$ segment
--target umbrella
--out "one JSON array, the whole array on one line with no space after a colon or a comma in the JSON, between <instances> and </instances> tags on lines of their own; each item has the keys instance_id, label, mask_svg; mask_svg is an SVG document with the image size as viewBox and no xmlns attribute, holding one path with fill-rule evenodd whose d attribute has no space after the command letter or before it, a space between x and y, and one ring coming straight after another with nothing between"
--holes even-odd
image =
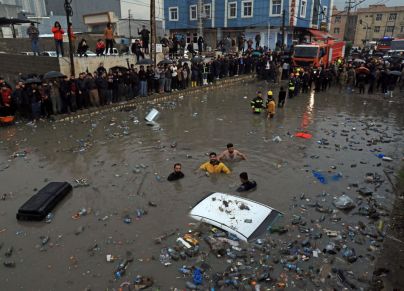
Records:
<instances>
[{"instance_id":1,"label":"umbrella","mask_svg":"<svg viewBox=\"0 0 404 291\"><path fill-rule=\"evenodd\" d=\"M50 71L46 73L45 73L43 77L44 80L56 78L61 78L66 77L65 75L60 72L56 71Z\"/></svg>"},{"instance_id":2,"label":"umbrella","mask_svg":"<svg viewBox=\"0 0 404 291\"><path fill-rule=\"evenodd\" d=\"M362 59L356 59L352 62L361 63L366 63L366 61Z\"/></svg>"},{"instance_id":3,"label":"umbrella","mask_svg":"<svg viewBox=\"0 0 404 291\"><path fill-rule=\"evenodd\" d=\"M203 62L204 59L201 57L196 56L196 58L195 56L192 60L193 63L198 63Z\"/></svg>"},{"instance_id":4,"label":"umbrella","mask_svg":"<svg viewBox=\"0 0 404 291\"><path fill-rule=\"evenodd\" d=\"M401 76L401 72L396 70L394 71L389 71L388 75L389 74L390 75Z\"/></svg>"},{"instance_id":5,"label":"umbrella","mask_svg":"<svg viewBox=\"0 0 404 291\"><path fill-rule=\"evenodd\" d=\"M360 67L356 69L356 73L362 73L369 74L370 72L370 70L368 68L364 67Z\"/></svg>"},{"instance_id":6,"label":"umbrella","mask_svg":"<svg viewBox=\"0 0 404 291\"><path fill-rule=\"evenodd\" d=\"M157 64L159 65L172 64L173 62L174 61L167 59L165 59L161 61Z\"/></svg>"},{"instance_id":7,"label":"umbrella","mask_svg":"<svg viewBox=\"0 0 404 291\"><path fill-rule=\"evenodd\" d=\"M189 62L190 60L186 58L181 58L177 61L182 62Z\"/></svg>"},{"instance_id":8,"label":"umbrella","mask_svg":"<svg viewBox=\"0 0 404 291\"><path fill-rule=\"evenodd\" d=\"M109 68L113 71L125 71L125 72L129 70L127 67L121 66L115 66L111 68Z\"/></svg>"},{"instance_id":9,"label":"umbrella","mask_svg":"<svg viewBox=\"0 0 404 291\"><path fill-rule=\"evenodd\" d=\"M153 60L149 59L142 59L138 61L137 64L140 65L150 65L154 64Z\"/></svg>"},{"instance_id":10,"label":"umbrella","mask_svg":"<svg viewBox=\"0 0 404 291\"><path fill-rule=\"evenodd\" d=\"M25 84L39 84L43 82L38 78L34 77L35 78L30 78L26 80L25 79Z\"/></svg>"},{"instance_id":11,"label":"umbrella","mask_svg":"<svg viewBox=\"0 0 404 291\"><path fill-rule=\"evenodd\" d=\"M259 51L254 51L252 54L252 56L258 56L258 57L262 55L263 54Z\"/></svg>"}]
</instances>

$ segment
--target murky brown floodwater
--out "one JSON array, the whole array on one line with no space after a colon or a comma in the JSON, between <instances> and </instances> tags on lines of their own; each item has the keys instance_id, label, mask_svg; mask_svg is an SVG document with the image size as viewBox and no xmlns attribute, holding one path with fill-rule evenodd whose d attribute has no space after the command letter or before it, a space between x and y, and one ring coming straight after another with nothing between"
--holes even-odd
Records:
<instances>
[{"instance_id":1,"label":"murky brown floodwater","mask_svg":"<svg viewBox=\"0 0 404 291\"><path fill-rule=\"evenodd\" d=\"M345 193L354 199L360 197L350 183L363 183L366 172L376 172L385 179L383 169L389 168L396 169L403 155L404 105L387 101L359 99L358 95L346 96L331 91L315 95L301 95L287 102L286 107L278 111L274 119L269 122L262 116L251 115L249 102L258 88L267 91L265 83L245 83L235 87L215 90L196 96L187 96L164 104L152 105L129 112L112 112L103 116L84 118L68 123L41 123L35 128L24 125L0 129L0 177L1 193L8 193L6 200L0 202L0 244L5 243L0 252L0 290L82 290L89 286L93 290L118 289L121 282L133 280L137 274L153 276L159 290L168 290L172 287L184 288L185 281L177 270L184 264L190 265L197 259L190 259L186 262L175 262L169 267L164 267L158 260L161 247L174 244L175 236L160 245L155 245L152 240L163 233L177 229L182 233L188 230L192 221L187 215L191 206L209 192L218 191L234 194L239 183L238 174L245 170L258 184L258 190L249 194L249 198L265 203L285 213L282 224L289 225L294 214L301 215L308 228L324 234L322 239L313 241L321 251L330 239L323 233L322 228L341 230L347 225L355 226L359 220L367 224L371 221L364 216L354 215L355 211L326 214L323 222L317 221L323 214L306 205L316 201L333 209L333 198ZM72 181L77 178L87 178L90 186L76 188L53 212L55 216L50 224L43 222L18 222L15 217L18 207L49 181ZM297 264L307 271L311 265L315 269L333 260L333 266L353 271L355 285L364 287L368 283L355 280L363 273L371 274L373 262L369 254L377 256L378 251L369 251L370 239L361 245L350 241L348 245L355 248L359 259L353 264L346 263L340 253L334 256L324 255ZM232 175L208 177L197 170L199 165L207 160L206 153L212 151L221 152L229 141L248 156L248 160L230 165L233 171ZM127 250L131 251L135 258L122 279L115 281L113 274L117 263L106 263L106 254L124 257ZM313 169L343 173L343 178L325 185L318 183L311 173ZM283 242L303 241L306 234L298 231L296 226L290 226L290 231L284 235L272 234L272 238L281 247ZM387 181L374 194L375 199L390 209L394 196ZM287 272L289 290L317 289L310 280L297 280L296 273ZM162 112L158 120L162 130L154 130L142 120L150 107L157 107ZM171 184L165 180L175 162L182 162L185 179ZM218 260L210 255L205 261L222 272L227 266L226 259ZM307 140L289 137L302 129L313 134L313 139ZM376 149L393 158L393 162L383 162L370 151ZM82 208L91 209L91 213L76 220L71 217ZM283 270L281 264L273 264L272 278L277 279ZM148 209L148 214L136 221L136 208ZM13 153L22 150L28 150L27 157L9 158ZM391 142L368 145L368 141L381 137ZM8 259L16 261L16 268L6 268L2 262ZM318 276L320 286L337 286L334 278L321 283ZM50 236L50 242L41 250L41 236ZM130 224L124 224L123 217L129 213L134 221ZM10 258L5 258L4 254L11 245L15 250ZM326 147L316 142L324 137L330 143ZM278 135L283 139L281 143L272 142L272 138ZM85 230L79 235L74 234L81 225ZM342 218L336 222L329 220L333 215ZM157 203L157 207L148 207L149 200ZM311 201L300 199L302 193ZM177 148L169 146L177 141ZM135 117L141 123L133 123ZM98 245L93 252L88 250Z\"/></svg>"}]
</instances>

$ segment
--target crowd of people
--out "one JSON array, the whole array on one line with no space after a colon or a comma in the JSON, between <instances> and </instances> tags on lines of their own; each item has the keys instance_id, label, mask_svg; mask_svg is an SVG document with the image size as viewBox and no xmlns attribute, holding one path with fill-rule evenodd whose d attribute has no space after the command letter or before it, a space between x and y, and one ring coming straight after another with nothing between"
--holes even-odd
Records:
<instances>
[{"instance_id":1,"label":"crowd of people","mask_svg":"<svg viewBox=\"0 0 404 291\"><path fill-rule=\"evenodd\" d=\"M367 85L369 94L379 92L391 95L398 83L400 90L404 89L403 63L399 62L387 61L383 58L367 57L359 62L355 60L347 62L341 58L326 68L305 68L293 67L290 63L290 55L285 55L278 51L264 50L260 47L254 49L250 43L243 53L225 54L217 57L205 58L194 56L189 59L182 58L175 60L165 59L156 66L150 65L130 66L130 68L106 69L102 62L95 72L81 72L77 79L73 76L56 79L28 82L21 76L13 88L3 80L0 80L0 88L2 97L0 101L0 117L9 114L32 120L49 117L56 114L70 113L82 109L101 106L156 94L161 94L214 83L217 80L240 75L254 73L260 79L275 83L280 84L282 79L288 79L287 85L281 88L277 103L278 107L283 107L286 98L291 99L301 93L308 93L312 88L316 91L326 91L333 84L338 86L340 92L344 91L351 93L357 89L359 93L364 93ZM140 43L136 41L134 50L144 55L145 50ZM138 33L148 35L147 30L144 26ZM269 113L267 117L272 118L275 113Z\"/></svg>"},{"instance_id":2,"label":"crowd of people","mask_svg":"<svg viewBox=\"0 0 404 291\"><path fill-rule=\"evenodd\" d=\"M256 57L249 53L242 56L234 55L219 56L215 58L204 59L200 58L190 61L172 61L167 59L161 62L155 67L151 65L136 67L132 65L127 69L121 67L115 70L111 69L107 70L101 62L95 72L81 72L77 78L73 76L54 79L40 80L40 78L28 78L20 76L14 87L6 83L4 79L0 79L0 85L2 96L0 104L0 115L15 115L33 121L43 118L48 118L56 114L62 114L74 112L77 110L101 106L156 94L161 94L214 83L216 80L245 74L256 73L262 78L266 78L266 66L273 68L282 67L279 53ZM274 71L275 80L283 73ZM31 77L41 77L39 76L27 76Z\"/></svg>"}]
</instances>

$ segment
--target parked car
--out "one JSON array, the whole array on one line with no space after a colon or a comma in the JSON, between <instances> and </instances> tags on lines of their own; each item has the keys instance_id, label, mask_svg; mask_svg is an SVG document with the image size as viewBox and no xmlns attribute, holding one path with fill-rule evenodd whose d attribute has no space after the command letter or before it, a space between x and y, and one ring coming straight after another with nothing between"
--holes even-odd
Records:
<instances>
[{"instance_id":1,"label":"parked car","mask_svg":"<svg viewBox=\"0 0 404 291\"><path fill-rule=\"evenodd\" d=\"M34 53L32 52L21 52L19 53L23 55L34 56Z\"/></svg>"},{"instance_id":2,"label":"parked car","mask_svg":"<svg viewBox=\"0 0 404 291\"><path fill-rule=\"evenodd\" d=\"M56 57L57 57L57 55L56 51L43 51L42 53L41 51L41 56Z\"/></svg>"}]
</instances>

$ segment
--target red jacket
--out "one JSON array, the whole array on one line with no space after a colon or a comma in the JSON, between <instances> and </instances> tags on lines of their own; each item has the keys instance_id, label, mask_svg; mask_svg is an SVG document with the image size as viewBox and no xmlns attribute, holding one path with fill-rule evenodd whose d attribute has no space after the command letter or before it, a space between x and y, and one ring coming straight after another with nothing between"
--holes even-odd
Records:
<instances>
[{"instance_id":1,"label":"red jacket","mask_svg":"<svg viewBox=\"0 0 404 291\"><path fill-rule=\"evenodd\" d=\"M63 40L63 37L64 31L61 27L60 30L58 27L54 27L52 28L52 32L54 35L54 39L57 40Z\"/></svg>"},{"instance_id":2,"label":"red jacket","mask_svg":"<svg viewBox=\"0 0 404 291\"><path fill-rule=\"evenodd\" d=\"M1 89L0 90L0 91L2 99L2 103L5 105L10 105L11 103L11 96L12 90L8 88L3 88Z\"/></svg>"}]
</instances>

